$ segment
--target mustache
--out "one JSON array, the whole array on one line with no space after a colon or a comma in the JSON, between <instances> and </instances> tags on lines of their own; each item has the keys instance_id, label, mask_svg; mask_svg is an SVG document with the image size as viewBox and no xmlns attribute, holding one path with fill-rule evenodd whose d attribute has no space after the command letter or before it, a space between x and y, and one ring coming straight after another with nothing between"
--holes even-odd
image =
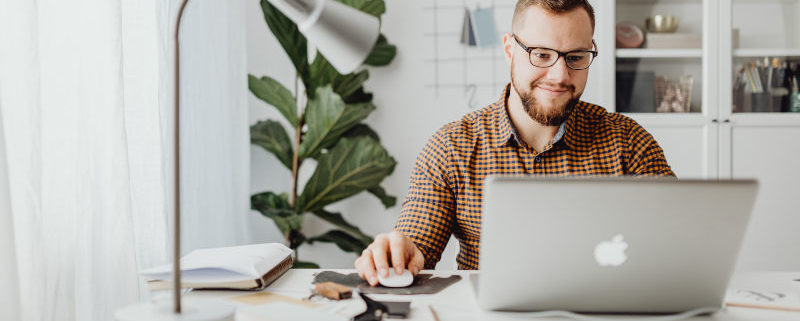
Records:
<instances>
[{"instance_id":1,"label":"mustache","mask_svg":"<svg viewBox=\"0 0 800 321\"><path fill-rule=\"evenodd\" d=\"M536 88L534 87L545 87L554 89L559 90L566 90L574 94L576 89L574 85L562 83L549 82L543 81L535 81L530 84L530 88L528 89L532 90Z\"/></svg>"},{"instance_id":2,"label":"mustache","mask_svg":"<svg viewBox=\"0 0 800 321\"><path fill-rule=\"evenodd\" d=\"M537 87L544 87L553 89L558 90L564 90L569 91L569 92L574 94L575 92L575 86L573 85L561 83L547 82L539 81L535 81L530 84L530 90L532 90L536 88Z\"/></svg>"}]
</instances>

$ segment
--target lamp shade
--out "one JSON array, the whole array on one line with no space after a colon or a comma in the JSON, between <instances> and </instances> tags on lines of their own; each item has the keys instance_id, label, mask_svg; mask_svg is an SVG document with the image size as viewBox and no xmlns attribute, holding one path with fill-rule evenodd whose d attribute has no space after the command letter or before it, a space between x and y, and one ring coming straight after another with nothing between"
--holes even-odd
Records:
<instances>
[{"instance_id":1,"label":"lamp shade","mask_svg":"<svg viewBox=\"0 0 800 321\"><path fill-rule=\"evenodd\" d=\"M343 74L350 73L363 63L374 46L379 36L379 22L378 18L336 1L328 0L268 0L277 8L298 25L299 30L331 64L338 71Z\"/></svg>"}]
</instances>

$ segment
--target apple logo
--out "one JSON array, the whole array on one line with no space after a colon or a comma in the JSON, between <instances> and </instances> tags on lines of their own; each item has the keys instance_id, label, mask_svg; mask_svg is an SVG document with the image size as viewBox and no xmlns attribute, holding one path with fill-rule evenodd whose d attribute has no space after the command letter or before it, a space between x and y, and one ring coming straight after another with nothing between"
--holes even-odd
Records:
<instances>
[{"instance_id":1,"label":"apple logo","mask_svg":"<svg viewBox=\"0 0 800 321\"><path fill-rule=\"evenodd\" d=\"M627 256L624 251L628 248L628 244L624 241L624 237L622 234L618 234L610 241L603 241L596 245L594 252L595 259L600 266L620 266L627 260Z\"/></svg>"}]
</instances>

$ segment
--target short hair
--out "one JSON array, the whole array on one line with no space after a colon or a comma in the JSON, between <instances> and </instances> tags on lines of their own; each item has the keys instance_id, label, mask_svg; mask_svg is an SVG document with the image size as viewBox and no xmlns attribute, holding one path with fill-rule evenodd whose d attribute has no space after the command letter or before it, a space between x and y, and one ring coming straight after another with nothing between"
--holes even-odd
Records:
<instances>
[{"instance_id":1,"label":"short hair","mask_svg":"<svg viewBox=\"0 0 800 321\"><path fill-rule=\"evenodd\" d=\"M512 22L512 31L520 20L521 13L531 6L536 5L551 13L558 14L568 12L577 8L583 8L589 15L593 31L595 27L595 16L593 6L586 0L518 0L516 4Z\"/></svg>"}]
</instances>

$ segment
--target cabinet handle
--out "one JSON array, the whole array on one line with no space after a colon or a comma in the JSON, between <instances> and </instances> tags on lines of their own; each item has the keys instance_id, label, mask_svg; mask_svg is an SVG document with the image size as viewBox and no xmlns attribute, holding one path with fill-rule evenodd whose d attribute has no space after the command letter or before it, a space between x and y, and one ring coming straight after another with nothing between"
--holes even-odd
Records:
<instances>
[{"instance_id":1,"label":"cabinet handle","mask_svg":"<svg viewBox=\"0 0 800 321\"><path fill-rule=\"evenodd\" d=\"M714 123L718 123L720 121L717 119L712 119L711 121Z\"/></svg>"},{"instance_id":2,"label":"cabinet handle","mask_svg":"<svg viewBox=\"0 0 800 321\"><path fill-rule=\"evenodd\" d=\"M722 121L725 123L730 123L731 122L730 119L726 119Z\"/></svg>"}]
</instances>

